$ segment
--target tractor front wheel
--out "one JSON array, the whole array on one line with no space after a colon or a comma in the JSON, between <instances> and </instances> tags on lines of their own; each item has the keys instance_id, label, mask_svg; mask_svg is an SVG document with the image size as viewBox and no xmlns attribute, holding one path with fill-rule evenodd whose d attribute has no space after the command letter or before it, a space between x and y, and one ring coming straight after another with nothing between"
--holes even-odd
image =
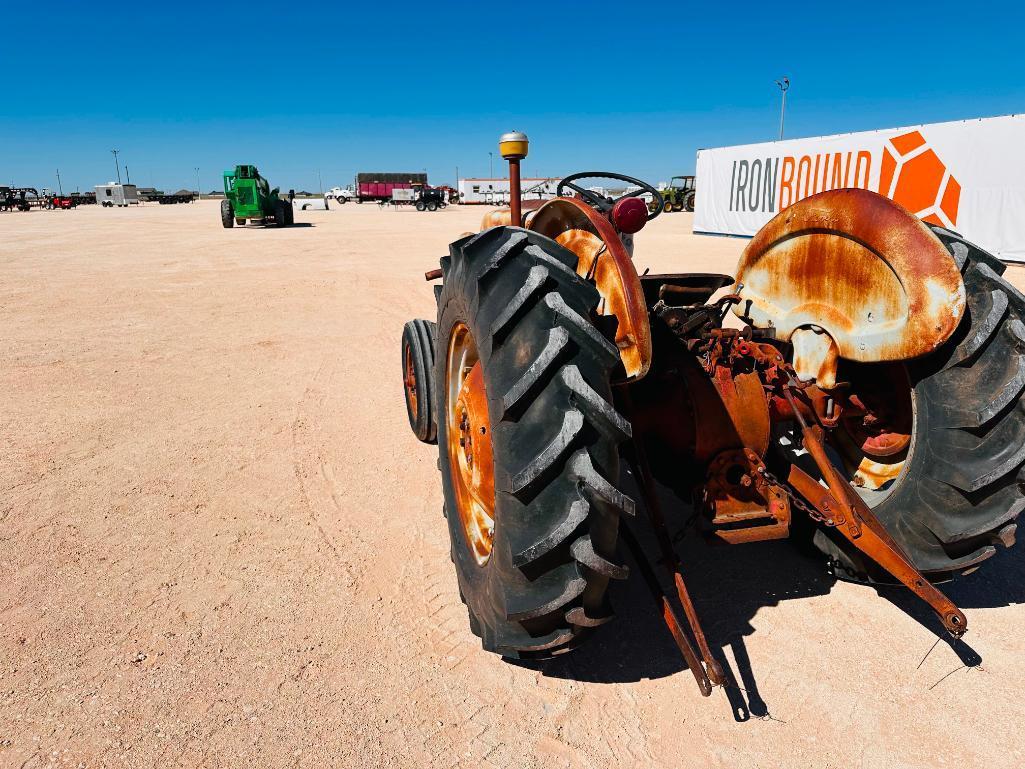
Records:
<instances>
[{"instance_id":1,"label":"tractor front wheel","mask_svg":"<svg viewBox=\"0 0 1025 769\"><path fill-rule=\"evenodd\" d=\"M626 577L627 568L616 561L619 515L633 513L634 503L613 485L618 481L618 444L631 436L631 425L613 408L610 378L619 361L618 349L593 322L599 296L596 288L576 274L577 256L543 235L515 227L496 227L455 242L441 264L444 281L439 298L438 349L434 380L437 384L439 460L453 561L473 632L481 637L484 649L511 657L543 659L572 649L589 631L612 618L606 595L609 579Z\"/></svg>"},{"instance_id":2,"label":"tractor front wheel","mask_svg":"<svg viewBox=\"0 0 1025 769\"><path fill-rule=\"evenodd\" d=\"M220 203L222 226L225 228L232 228L235 222L234 214L232 205L229 200L225 199Z\"/></svg>"},{"instance_id":3,"label":"tractor front wheel","mask_svg":"<svg viewBox=\"0 0 1025 769\"><path fill-rule=\"evenodd\" d=\"M435 443L437 439L436 388L434 381L436 326L434 322L417 319L406 323L403 329L401 349L403 385L409 424L417 439L426 443Z\"/></svg>"}]
</instances>

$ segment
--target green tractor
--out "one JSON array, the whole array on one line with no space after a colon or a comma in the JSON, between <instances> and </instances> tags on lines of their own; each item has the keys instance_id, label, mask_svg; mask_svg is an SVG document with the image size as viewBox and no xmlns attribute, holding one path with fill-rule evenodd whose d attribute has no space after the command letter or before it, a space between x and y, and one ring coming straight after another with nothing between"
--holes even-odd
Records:
<instances>
[{"instance_id":1,"label":"green tractor","mask_svg":"<svg viewBox=\"0 0 1025 769\"><path fill-rule=\"evenodd\" d=\"M674 176L665 189L660 190L664 203L664 213L685 211L694 212L696 189L695 176ZM648 203L649 211L654 212L654 201Z\"/></svg>"},{"instance_id":2,"label":"green tractor","mask_svg":"<svg viewBox=\"0 0 1025 769\"><path fill-rule=\"evenodd\" d=\"M221 216L223 228L232 228L234 224L245 225L247 220L254 220L265 224L273 221L278 227L294 224L294 211L291 205L278 197L279 188L270 189L269 184L259 173L255 165L237 165L233 171L225 171L223 175L225 198L221 203Z\"/></svg>"}]
</instances>

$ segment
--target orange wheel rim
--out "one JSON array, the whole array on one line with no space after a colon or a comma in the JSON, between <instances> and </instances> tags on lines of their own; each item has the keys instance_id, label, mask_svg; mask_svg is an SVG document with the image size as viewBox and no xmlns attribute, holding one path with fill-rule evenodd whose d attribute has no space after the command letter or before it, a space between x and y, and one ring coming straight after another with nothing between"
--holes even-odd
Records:
<instances>
[{"instance_id":1,"label":"orange wheel rim","mask_svg":"<svg viewBox=\"0 0 1025 769\"><path fill-rule=\"evenodd\" d=\"M404 363L404 384L407 402L414 421L418 416L418 407L416 387L415 369L413 363L412 351L411 346L407 344L405 348Z\"/></svg>"},{"instance_id":2,"label":"orange wheel rim","mask_svg":"<svg viewBox=\"0 0 1025 769\"><path fill-rule=\"evenodd\" d=\"M843 419L834 434L833 445L854 469L852 480L856 486L870 490L882 488L902 475L911 448L914 419L913 391L906 369L900 363L884 366L850 367L844 375L852 380L854 399L866 409L866 414Z\"/></svg>"},{"instance_id":3,"label":"orange wheel rim","mask_svg":"<svg viewBox=\"0 0 1025 769\"><path fill-rule=\"evenodd\" d=\"M446 363L446 390L447 450L458 515L467 544L478 565L486 564L492 552L495 522L494 513L495 503L494 466L486 390L476 345L467 326L459 322L452 330L448 347Z\"/></svg>"}]
</instances>

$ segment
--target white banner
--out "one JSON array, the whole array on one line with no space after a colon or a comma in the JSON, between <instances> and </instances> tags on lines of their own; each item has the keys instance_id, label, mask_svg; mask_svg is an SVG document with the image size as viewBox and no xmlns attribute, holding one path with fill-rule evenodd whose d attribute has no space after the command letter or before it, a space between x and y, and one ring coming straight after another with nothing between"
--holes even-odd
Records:
<instances>
[{"instance_id":1,"label":"white banner","mask_svg":"<svg viewBox=\"0 0 1025 769\"><path fill-rule=\"evenodd\" d=\"M750 236L782 209L816 192L843 187L859 187L883 193L923 219L955 231L1004 260L1025 262L1025 115L1009 116L702 150L697 153L697 189L694 232Z\"/></svg>"}]
</instances>

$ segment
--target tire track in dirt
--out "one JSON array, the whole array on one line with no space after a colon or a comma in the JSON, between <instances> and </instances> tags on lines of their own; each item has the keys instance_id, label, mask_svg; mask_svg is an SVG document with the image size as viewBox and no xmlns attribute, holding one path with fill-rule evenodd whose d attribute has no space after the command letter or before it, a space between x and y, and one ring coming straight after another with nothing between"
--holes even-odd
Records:
<instances>
[{"instance_id":1,"label":"tire track in dirt","mask_svg":"<svg viewBox=\"0 0 1025 769\"><path fill-rule=\"evenodd\" d=\"M449 556L449 542L444 521L432 504L423 507L407 547L408 556L387 599L383 620L392 657L407 661L403 673L409 690L403 709L393 712L397 725L388 733L396 750L403 750L411 764L429 766L489 766L502 767L567 766L571 767L648 766L652 764L636 703L627 687L618 685L591 685L544 676L535 670L511 664L483 651L477 638L469 630L465 607L460 600Z\"/></svg>"},{"instance_id":2,"label":"tire track in dirt","mask_svg":"<svg viewBox=\"0 0 1025 769\"><path fill-rule=\"evenodd\" d=\"M354 567L362 560L351 550L365 550L367 546L357 530L347 526L348 538L343 547L325 524L325 516L329 510L336 517L344 511L337 493L338 487L332 471L324 459L319 425L324 416L327 392L335 372L334 364L325 357L321 361L297 402L291 428L292 446L292 462L302 507L325 547L331 552L336 563L345 570L348 584L356 584L360 570Z\"/></svg>"}]
</instances>

